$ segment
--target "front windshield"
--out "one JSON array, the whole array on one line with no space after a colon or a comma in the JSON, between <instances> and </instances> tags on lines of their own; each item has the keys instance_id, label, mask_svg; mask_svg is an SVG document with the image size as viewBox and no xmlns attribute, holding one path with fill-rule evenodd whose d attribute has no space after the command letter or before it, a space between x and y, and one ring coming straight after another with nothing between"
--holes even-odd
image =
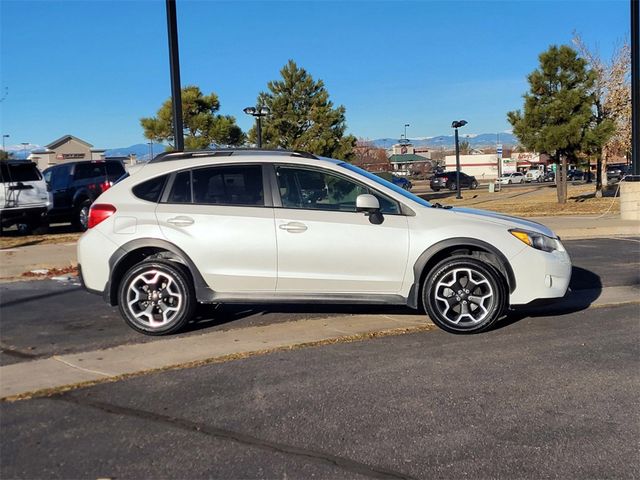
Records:
<instances>
[{"instance_id":1,"label":"front windshield","mask_svg":"<svg viewBox=\"0 0 640 480\"><path fill-rule=\"evenodd\" d=\"M393 191L414 202L426 207L431 207L432 205L427 201L394 184L374 174L346 162L343 162L338 164L340 166L351 171L359 174Z\"/></svg>"}]
</instances>

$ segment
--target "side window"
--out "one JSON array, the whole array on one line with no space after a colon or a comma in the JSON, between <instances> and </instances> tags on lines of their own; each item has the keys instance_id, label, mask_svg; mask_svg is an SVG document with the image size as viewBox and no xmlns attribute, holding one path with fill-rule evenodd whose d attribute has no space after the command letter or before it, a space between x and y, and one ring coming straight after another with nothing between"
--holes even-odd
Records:
<instances>
[{"instance_id":1,"label":"side window","mask_svg":"<svg viewBox=\"0 0 640 480\"><path fill-rule=\"evenodd\" d=\"M242 166L225 166L194 169L192 173L194 203L203 204L226 205L241 205L264 206L264 196L262 176L262 167L258 165L244 165Z\"/></svg>"},{"instance_id":2,"label":"side window","mask_svg":"<svg viewBox=\"0 0 640 480\"><path fill-rule=\"evenodd\" d=\"M67 188L69 183L69 179L71 172L71 165L62 165L52 170L51 183L51 190L62 190Z\"/></svg>"},{"instance_id":3,"label":"side window","mask_svg":"<svg viewBox=\"0 0 640 480\"><path fill-rule=\"evenodd\" d=\"M157 202L159 199L164 187L168 175L164 175L146 181L135 186L132 189L133 194L140 199L152 202Z\"/></svg>"},{"instance_id":4,"label":"side window","mask_svg":"<svg viewBox=\"0 0 640 480\"><path fill-rule=\"evenodd\" d=\"M184 171L177 174L173 183L170 194L167 199L167 203L191 203L191 171Z\"/></svg>"},{"instance_id":5,"label":"side window","mask_svg":"<svg viewBox=\"0 0 640 480\"><path fill-rule=\"evenodd\" d=\"M379 199L382 213L399 213L399 208L397 203L371 190L365 186L340 176L325 172L292 167L277 167L278 184L283 207L288 208L316 209L323 210L355 212L356 199L358 195L370 193L375 195Z\"/></svg>"}]
</instances>

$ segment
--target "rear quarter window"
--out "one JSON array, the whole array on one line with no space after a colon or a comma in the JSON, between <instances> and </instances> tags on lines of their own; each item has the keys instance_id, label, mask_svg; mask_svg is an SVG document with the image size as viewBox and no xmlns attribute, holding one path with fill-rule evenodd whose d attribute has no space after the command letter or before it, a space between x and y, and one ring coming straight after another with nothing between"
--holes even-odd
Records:
<instances>
[{"instance_id":1,"label":"rear quarter window","mask_svg":"<svg viewBox=\"0 0 640 480\"><path fill-rule=\"evenodd\" d=\"M168 175L164 175L146 181L135 186L132 189L133 194L140 199L152 202L158 202L165 186Z\"/></svg>"},{"instance_id":2,"label":"rear quarter window","mask_svg":"<svg viewBox=\"0 0 640 480\"><path fill-rule=\"evenodd\" d=\"M122 177L125 173L125 169L121 162L115 161L108 161L106 164L106 169L109 180L113 182L117 180Z\"/></svg>"},{"instance_id":3,"label":"rear quarter window","mask_svg":"<svg viewBox=\"0 0 640 480\"><path fill-rule=\"evenodd\" d=\"M74 176L74 180L101 179L105 177L105 163L100 163L87 162L85 163L80 163L76 164L75 169Z\"/></svg>"}]
</instances>

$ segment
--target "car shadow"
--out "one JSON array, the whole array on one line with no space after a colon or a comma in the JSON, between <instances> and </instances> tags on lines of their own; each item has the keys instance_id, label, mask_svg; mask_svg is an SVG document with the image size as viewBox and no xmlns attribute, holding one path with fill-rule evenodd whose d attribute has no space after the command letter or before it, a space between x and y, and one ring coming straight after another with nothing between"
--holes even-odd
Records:
<instances>
[{"instance_id":1,"label":"car shadow","mask_svg":"<svg viewBox=\"0 0 640 480\"><path fill-rule=\"evenodd\" d=\"M547 304L532 304L516 308L507 312L506 316L499 322L495 325L494 329L500 329L506 327L526 318L557 316L567 315L587 309L590 305L600 297L603 287L600 277L595 273L585 269L573 266L572 271L572 276L568 290L564 297L553 301Z\"/></svg>"},{"instance_id":2,"label":"car shadow","mask_svg":"<svg viewBox=\"0 0 640 480\"><path fill-rule=\"evenodd\" d=\"M223 305L199 305L194 318L181 332L188 332L235 324L232 328L241 328L251 326L259 326L276 323L281 323L300 320L307 318L315 318L319 315L333 316L350 315L415 315L421 313L406 306L384 305L362 305L342 304L338 305L314 304L227 304ZM286 314L286 318L264 318L274 314Z\"/></svg>"}]
</instances>

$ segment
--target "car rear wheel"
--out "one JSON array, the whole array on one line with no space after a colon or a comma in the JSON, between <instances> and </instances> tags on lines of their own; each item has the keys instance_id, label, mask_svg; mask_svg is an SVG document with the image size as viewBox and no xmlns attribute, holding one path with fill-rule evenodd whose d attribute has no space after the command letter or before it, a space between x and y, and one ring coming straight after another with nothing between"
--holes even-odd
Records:
<instances>
[{"instance_id":1,"label":"car rear wheel","mask_svg":"<svg viewBox=\"0 0 640 480\"><path fill-rule=\"evenodd\" d=\"M449 190L453 191L457 190L457 184L454 182L452 182L449 187Z\"/></svg>"},{"instance_id":2,"label":"car rear wheel","mask_svg":"<svg viewBox=\"0 0 640 480\"><path fill-rule=\"evenodd\" d=\"M501 276L494 267L483 261L467 256L455 256L442 261L434 267L425 280L422 295L423 304L431 320L438 326L446 331L453 333L477 333L488 329L496 322L502 313L507 299L507 289Z\"/></svg>"},{"instance_id":3,"label":"car rear wheel","mask_svg":"<svg viewBox=\"0 0 640 480\"><path fill-rule=\"evenodd\" d=\"M85 232L88 228L88 224L89 212L91 205L91 200L85 200L79 205L74 222L75 227L79 230Z\"/></svg>"},{"instance_id":4,"label":"car rear wheel","mask_svg":"<svg viewBox=\"0 0 640 480\"><path fill-rule=\"evenodd\" d=\"M130 327L139 332L149 335L163 335L177 332L184 327L191 318L196 306L195 294L190 278L185 270L179 265L168 262L154 261L145 261L133 266L124 276L118 289L119 310L125 321Z\"/></svg>"},{"instance_id":5,"label":"car rear wheel","mask_svg":"<svg viewBox=\"0 0 640 480\"><path fill-rule=\"evenodd\" d=\"M440 188L435 187L431 187L432 190L436 192L439 192L440 190Z\"/></svg>"}]
</instances>

